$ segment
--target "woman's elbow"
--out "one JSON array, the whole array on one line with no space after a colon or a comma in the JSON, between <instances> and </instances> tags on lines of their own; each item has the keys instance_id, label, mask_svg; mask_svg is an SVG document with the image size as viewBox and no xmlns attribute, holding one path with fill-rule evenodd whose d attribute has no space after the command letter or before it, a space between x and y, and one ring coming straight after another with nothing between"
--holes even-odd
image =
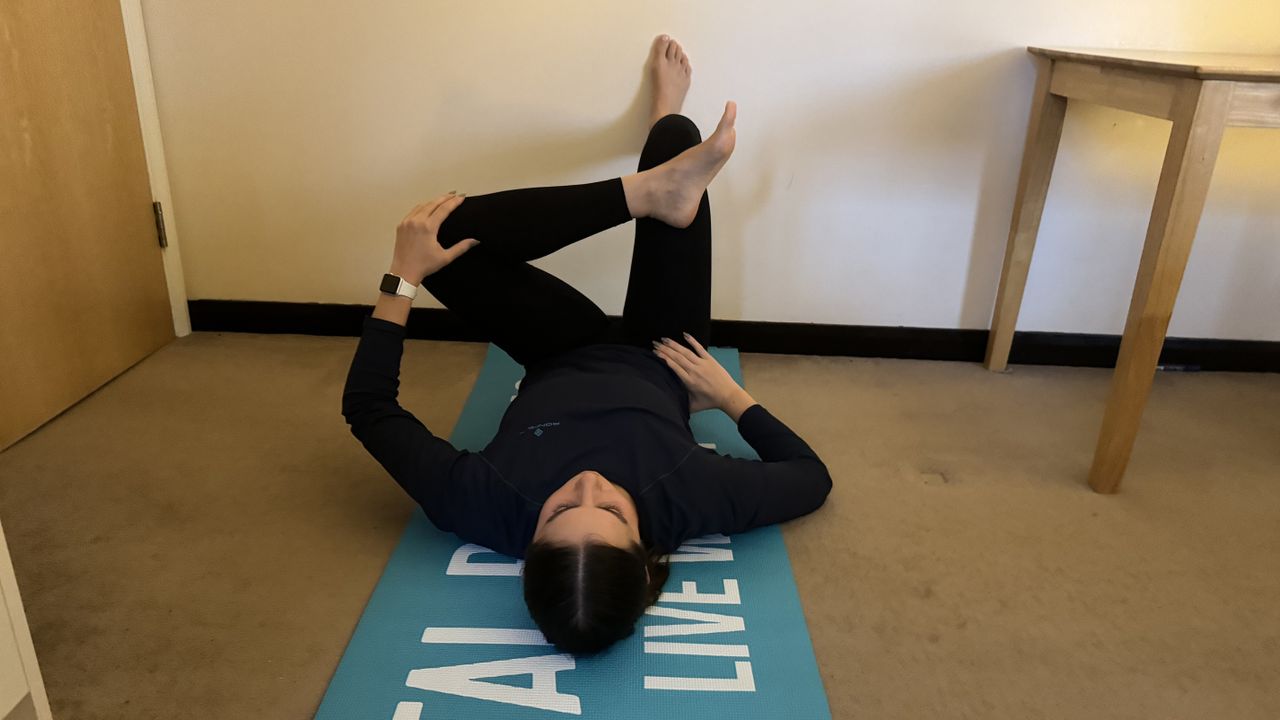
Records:
<instances>
[{"instance_id":1,"label":"woman's elbow","mask_svg":"<svg viewBox=\"0 0 1280 720\"><path fill-rule=\"evenodd\" d=\"M376 401L362 393L348 391L343 394L341 404L341 411L344 419L354 433L358 434L359 429L372 423L379 413Z\"/></svg>"},{"instance_id":2,"label":"woman's elbow","mask_svg":"<svg viewBox=\"0 0 1280 720\"><path fill-rule=\"evenodd\" d=\"M344 393L341 402L341 412L345 420L348 425L355 425L359 417L361 410L361 405L352 393Z\"/></svg>"}]
</instances>

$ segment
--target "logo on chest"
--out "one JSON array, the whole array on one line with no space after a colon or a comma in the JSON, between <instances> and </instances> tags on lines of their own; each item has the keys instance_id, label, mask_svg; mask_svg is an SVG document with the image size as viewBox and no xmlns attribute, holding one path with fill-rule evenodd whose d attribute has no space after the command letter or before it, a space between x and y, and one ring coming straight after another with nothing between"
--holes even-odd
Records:
<instances>
[{"instance_id":1,"label":"logo on chest","mask_svg":"<svg viewBox=\"0 0 1280 720\"><path fill-rule=\"evenodd\" d=\"M546 431L545 429L561 425L560 422L549 422L530 426L525 430L530 431L536 437L541 437Z\"/></svg>"}]
</instances>

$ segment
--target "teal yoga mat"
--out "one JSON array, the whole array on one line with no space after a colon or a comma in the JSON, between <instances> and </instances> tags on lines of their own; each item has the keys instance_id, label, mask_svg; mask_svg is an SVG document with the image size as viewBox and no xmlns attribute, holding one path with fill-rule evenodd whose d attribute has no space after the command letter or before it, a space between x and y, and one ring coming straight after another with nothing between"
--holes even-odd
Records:
<instances>
[{"instance_id":1,"label":"teal yoga mat","mask_svg":"<svg viewBox=\"0 0 1280 720\"><path fill-rule=\"evenodd\" d=\"M371 597L317 712L318 720L525 720L576 717L616 720L751 719L821 720L831 718L779 528L769 527L734 536L711 536L690 541L671 556L671 575L660 601L644 615L634 635L597 656L580 658L558 652L543 639L525 609L520 592L520 563L439 531L419 511L414 514ZM494 435L503 412L515 394L524 370L499 348L491 345L480 375L450 439L458 449L481 450ZM690 423L698 442L735 457L758 458L722 411L695 413ZM737 350L711 348L712 355L741 383L741 372Z\"/></svg>"}]
</instances>

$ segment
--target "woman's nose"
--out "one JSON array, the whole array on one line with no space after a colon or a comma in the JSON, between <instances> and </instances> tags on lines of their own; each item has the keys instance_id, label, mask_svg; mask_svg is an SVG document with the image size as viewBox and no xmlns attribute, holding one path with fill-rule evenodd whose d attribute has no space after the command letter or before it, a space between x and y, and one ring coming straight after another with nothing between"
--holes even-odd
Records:
<instances>
[{"instance_id":1,"label":"woman's nose","mask_svg":"<svg viewBox=\"0 0 1280 720\"><path fill-rule=\"evenodd\" d=\"M600 492L604 487L606 482L600 474L594 471L587 471L580 480L580 487L583 492L593 493Z\"/></svg>"}]
</instances>

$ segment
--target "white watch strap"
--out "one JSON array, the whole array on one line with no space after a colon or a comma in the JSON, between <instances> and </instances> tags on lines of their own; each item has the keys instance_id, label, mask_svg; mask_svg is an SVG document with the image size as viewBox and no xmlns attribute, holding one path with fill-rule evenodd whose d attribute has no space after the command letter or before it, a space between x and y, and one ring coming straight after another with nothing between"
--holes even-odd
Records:
<instances>
[{"instance_id":1,"label":"white watch strap","mask_svg":"<svg viewBox=\"0 0 1280 720\"><path fill-rule=\"evenodd\" d=\"M418 286L409 283L402 278L399 278L399 284L396 291L397 295L403 296L412 300L416 297Z\"/></svg>"}]
</instances>

